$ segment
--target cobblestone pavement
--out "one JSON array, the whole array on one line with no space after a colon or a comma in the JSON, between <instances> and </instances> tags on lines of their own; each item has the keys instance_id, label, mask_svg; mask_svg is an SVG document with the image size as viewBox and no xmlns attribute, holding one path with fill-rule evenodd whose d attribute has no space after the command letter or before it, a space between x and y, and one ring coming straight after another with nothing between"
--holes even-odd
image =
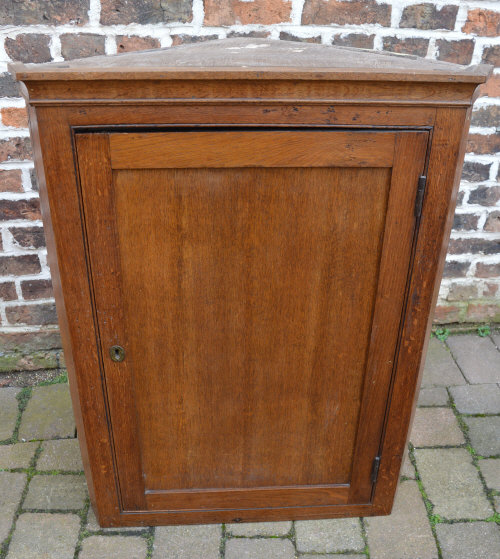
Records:
<instances>
[{"instance_id":1,"label":"cobblestone pavement","mask_svg":"<svg viewBox=\"0 0 500 559\"><path fill-rule=\"evenodd\" d=\"M500 334L481 336L469 334L451 336L445 342L431 338L416 415L393 513L385 517L286 522L120 529L100 529L90 506L81 463L67 386L64 382L25 388L10 387L0 388L0 495L0 559L290 559L294 558L391 559L500 559Z\"/></svg>"}]
</instances>

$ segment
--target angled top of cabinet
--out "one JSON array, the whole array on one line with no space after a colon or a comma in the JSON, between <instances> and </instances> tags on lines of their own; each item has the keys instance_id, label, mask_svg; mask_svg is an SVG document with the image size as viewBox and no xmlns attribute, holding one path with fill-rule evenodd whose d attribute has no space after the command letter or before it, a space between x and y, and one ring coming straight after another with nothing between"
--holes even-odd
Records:
<instances>
[{"instance_id":1,"label":"angled top of cabinet","mask_svg":"<svg viewBox=\"0 0 500 559\"><path fill-rule=\"evenodd\" d=\"M155 87L154 83L174 80L251 80L259 82L269 80L280 82L291 80L322 82L347 82L351 81L374 82L419 82L433 85L432 91L426 91L426 98L440 98L447 85L467 87L468 102L475 85L484 82L491 70L491 66L479 65L467 67L444 62L422 59L412 56L342 47L264 39L230 39L222 41L212 41L169 48L42 64L12 64L10 68L19 80L27 83L30 99L54 96L53 82L67 82L65 88L57 90L56 98L114 98L117 89L103 91L101 82L140 81L136 90L130 88L125 95L138 98L172 97L162 94L161 87ZM397 91L391 91L386 95L401 100L407 96ZM52 86L40 89L38 82L51 82ZM95 83L90 90L81 85L83 81ZM255 85L247 84L251 96L255 96ZM235 87L235 96L246 97ZM187 97L193 93L182 94L175 92L177 97ZM465 101L464 97L459 98L452 96L455 101ZM450 94L446 93L446 100L450 100ZM267 97L261 91L259 97Z\"/></svg>"}]
</instances>

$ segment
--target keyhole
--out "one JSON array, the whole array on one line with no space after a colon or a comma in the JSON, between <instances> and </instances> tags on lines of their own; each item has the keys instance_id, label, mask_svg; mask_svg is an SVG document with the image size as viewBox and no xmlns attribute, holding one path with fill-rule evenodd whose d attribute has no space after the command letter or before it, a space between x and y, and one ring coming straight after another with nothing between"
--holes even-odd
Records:
<instances>
[{"instance_id":1,"label":"keyhole","mask_svg":"<svg viewBox=\"0 0 500 559\"><path fill-rule=\"evenodd\" d=\"M110 358L115 362L120 362L124 360L125 356L125 351L121 346L115 345L110 347L109 354L110 352Z\"/></svg>"}]
</instances>

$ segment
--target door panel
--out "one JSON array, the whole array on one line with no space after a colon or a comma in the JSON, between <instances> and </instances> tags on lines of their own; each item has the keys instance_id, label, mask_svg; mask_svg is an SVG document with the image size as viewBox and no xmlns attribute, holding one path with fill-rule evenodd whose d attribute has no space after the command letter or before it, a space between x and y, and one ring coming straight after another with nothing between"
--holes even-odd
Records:
<instances>
[{"instance_id":1,"label":"door panel","mask_svg":"<svg viewBox=\"0 0 500 559\"><path fill-rule=\"evenodd\" d=\"M385 406L374 405L375 413L367 421L365 408L375 394L386 402L398 332L391 317L401 315L403 298L388 305L388 291L406 281L411 252L414 200L418 175L423 172L426 132L261 131L237 132L200 132L77 134L77 144L88 247L122 502L124 510L167 510L327 505L370 501L371 487L367 465L374 459L380 440ZM124 346L127 358L119 364L111 361L107 349L115 343ZM358 444L368 439L365 452Z\"/></svg>"}]
</instances>

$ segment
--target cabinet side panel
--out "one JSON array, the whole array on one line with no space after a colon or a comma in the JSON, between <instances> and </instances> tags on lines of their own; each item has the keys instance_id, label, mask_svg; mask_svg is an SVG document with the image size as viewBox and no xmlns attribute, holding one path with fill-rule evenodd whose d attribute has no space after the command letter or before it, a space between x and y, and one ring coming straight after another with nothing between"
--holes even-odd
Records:
<instances>
[{"instance_id":1,"label":"cabinet side panel","mask_svg":"<svg viewBox=\"0 0 500 559\"><path fill-rule=\"evenodd\" d=\"M87 448L87 444L75 373L69 328L58 265L58 258L49 202L44 166L41 150L36 108L28 105L29 124L30 134L33 146L33 152L35 167L39 189L40 203L47 248L47 259L50 269L52 285L56 302L58 321L66 365L68 372L70 392L84 468L87 476L90 498L93 506L95 502L95 495Z\"/></svg>"},{"instance_id":2,"label":"cabinet side panel","mask_svg":"<svg viewBox=\"0 0 500 559\"><path fill-rule=\"evenodd\" d=\"M432 324L432 311L436 302L451 229L470 119L470 110L448 108L437 111L427 173L427 184L416 244L415 259L408 294L408 300L399 355L390 404L388 410L385 436L378 482L375 489L374 505L383 507L386 512L390 512L397 485L398 476L413 415L425 359L425 354Z\"/></svg>"},{"instance_id":3,"label":"cabinet side panel","mask_svg":"<svg viewBox=\"0 0 500 559\"><path fill-rule=\"evenodd\" d=\"M36 121L31 113L31 131L35 146L35 154L44 222L47 238L48 254L54 286L59 321L67 365L73 404L89 491L94 509L100 520L105 521L117 516L119 509L105 402L96 345L96 337L87 270L87 260L84 245L72 142L71 130L62 113L56 109L41 108L36 111Z\"/></svg>"}]
</instances>

